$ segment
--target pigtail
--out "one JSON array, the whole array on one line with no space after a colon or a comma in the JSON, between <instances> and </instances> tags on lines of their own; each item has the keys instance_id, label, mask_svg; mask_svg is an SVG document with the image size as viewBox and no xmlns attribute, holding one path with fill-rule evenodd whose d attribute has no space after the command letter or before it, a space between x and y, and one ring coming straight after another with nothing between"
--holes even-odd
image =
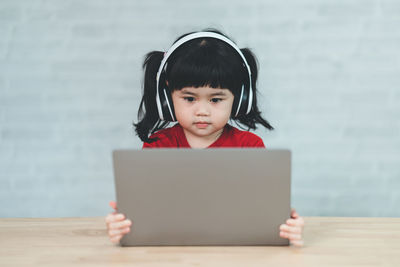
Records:
<instances>
[{"instance_id":1,"label":"pigtail","mask_svg":"<svg viewBox=\"0 0 400 267\"><path fill-rule=\"evenodd\" d=\"M254 55L249 48L242 48L241 51L246 59L251 71L252 75L252 84L253 96L252 109L248 114L239 116L233 119L238 121L242 124L248 126L247 132L251 129L255 130L257 128L256 124L261 124L266 128L270 130L274 129L269 123L269 122L262 117L257 105L257 90L256 86L258 75L258 63ZM240 128L245 129L239 125L238 125Z\"/></svg>"},{"instance_id":2,"label":"pigtail","mask_svg":"<svg viewBox=\"0 0 400 267\"><path fill-rule=\"evenodd\" d=\"M140 139L144 142L150 143L159 140L156 138L149 138L149 134L152 134L158 130L163 128L169 124L169 122L160 120L159 117L156 101L156 75L164 55L164 52L158 51L154 51L147 54L142 67L143 67L145 74L144 73L143 96L139 107L138 114L138 118L139 122L137 124L133 123L136 133Z\"/></svg>"}]
</instances>

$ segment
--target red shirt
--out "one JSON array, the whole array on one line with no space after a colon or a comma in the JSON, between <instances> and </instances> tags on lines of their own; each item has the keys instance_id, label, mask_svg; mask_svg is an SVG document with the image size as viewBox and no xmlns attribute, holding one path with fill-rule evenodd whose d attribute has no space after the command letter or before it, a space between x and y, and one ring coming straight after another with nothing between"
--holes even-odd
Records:
<instances>
[{"instance_id":1,"label":"red shirt","mask_svg":"<svg viewBox=\"0 0 400 267\"><path fill-rule=\"evenodd\" d=\"M246 131L242 131L228 124L224 128L223 132L219 138L207 148L224 147L254 147L265 148L265 145L260 137L250 132ZM187 140L182 127L178 123L172 127L160 130L149 137L151 138L158 137L159 140L149 143L143 142L143 148L164 148L168 147L177 148L191 148Z\"/></svg>"}]
</instances>

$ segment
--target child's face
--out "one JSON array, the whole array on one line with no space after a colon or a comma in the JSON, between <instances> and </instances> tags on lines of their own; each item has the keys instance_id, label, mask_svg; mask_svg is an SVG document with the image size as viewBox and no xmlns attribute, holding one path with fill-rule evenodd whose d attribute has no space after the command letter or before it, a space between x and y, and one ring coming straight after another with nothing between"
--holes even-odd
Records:
<instances>
[{"instance_id":1,"label":"child's face","mask_svg":"<svg viewBox=\"0 0 400 267\"><path fill-rule=\"evenodd\" d=\"M211 137L220 131L227 123L230 117L234 98L234 95L227 89L223 89L207 87L201 87L197 88L193 87L186 87L180 90L176 90L172 92L172 97L176 118L181 126L192 135L202 138Z\"/></svg>"}]
</instances>

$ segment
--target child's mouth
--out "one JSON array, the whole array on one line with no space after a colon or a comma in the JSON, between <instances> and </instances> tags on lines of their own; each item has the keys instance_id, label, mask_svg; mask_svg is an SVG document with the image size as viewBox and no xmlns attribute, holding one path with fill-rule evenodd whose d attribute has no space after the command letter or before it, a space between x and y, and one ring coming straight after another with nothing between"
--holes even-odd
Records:
<instances>
[{"instance_id":1,"label":"child's mouth","mask_svg":"<svg viewBox=\"0 0 400 267\"><path fill-rule=\"evenodd\" d=\"M195 123L196 127L199 128L206 128L209 124L210 123L201 122L199 123Z\"/></svg>"}]
</instances>

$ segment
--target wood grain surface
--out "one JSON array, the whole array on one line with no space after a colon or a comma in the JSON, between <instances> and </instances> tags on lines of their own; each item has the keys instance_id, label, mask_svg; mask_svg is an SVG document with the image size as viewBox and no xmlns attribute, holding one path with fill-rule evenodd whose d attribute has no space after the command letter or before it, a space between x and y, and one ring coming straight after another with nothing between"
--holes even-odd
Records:
<instances>
[{"instance_id":1,"label":"wood grain surface","mask_svg":"<svg viewBox=\"0 0 400 267\"><path fill-rule=\"evenodd\" d=\"M103 217L94 217L90 218L0 218L0 266L281 266L400 266L400 218L352 218L330 217L305 217L306 225L304 231L305 246L301 248L291 247L265 247L261 246L237 247L120 247L109 242Z\"/></svg>"}]
</instances>

